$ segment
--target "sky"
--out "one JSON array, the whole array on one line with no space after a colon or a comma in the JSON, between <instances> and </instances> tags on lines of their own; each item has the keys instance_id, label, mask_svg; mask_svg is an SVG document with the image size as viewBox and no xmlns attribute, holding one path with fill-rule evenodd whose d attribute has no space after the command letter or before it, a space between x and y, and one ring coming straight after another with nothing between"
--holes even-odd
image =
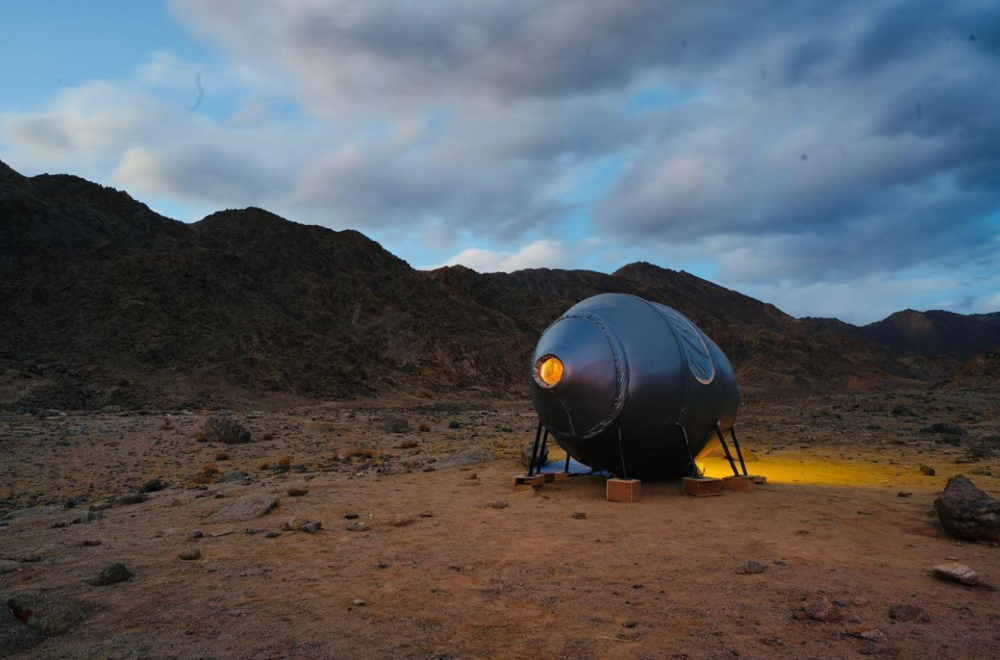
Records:
<instances>
[{"instance_id":1,"label":"sky","mask_svg":"<svg viewBox=\"0 0 1000 660\"><path fill-rule=\"evenodd\" d=\"M218 209L260 206L295 221L363 232L418 269L459 263L483 272L534 267L581 268L609 272L638 259L698 275L776 305L794 316L835 316L854 323L872 322L903 308L982 312L1000 311L1000 6L995 0L828 1L536 0L342 0L174 0L169 2L4 0L0 38L0 159L24 174L67 172L126 191L162 214L191 223Z\"/></svg>"}]
</instances>

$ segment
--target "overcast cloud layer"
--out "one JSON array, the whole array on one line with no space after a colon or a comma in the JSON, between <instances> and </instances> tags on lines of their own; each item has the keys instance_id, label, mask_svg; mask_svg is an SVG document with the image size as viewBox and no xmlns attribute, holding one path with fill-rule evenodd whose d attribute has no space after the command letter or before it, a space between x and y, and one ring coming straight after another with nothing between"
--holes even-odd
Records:
<instances>
[{"instance_id":1,"label":"overcast cloud layer","mask_svg":"<svg viewBox=\"0 0 1000 660\"><path fill-rule=\"evenodd\" d=\"M219 62L187 62L161 51L124 80L97 80L69 89L37 112L0 115L0 157L25 170L68 170L200 213L223 207L262 205L295 220L362 229L421 268L454 262L485 270L540 266L613 268L640 257L670 268L693 264L720 283L776 303L793 314L832 315L868 322L902 307L945 307L963 312L996 310L1000 294L1000 8L996 2L807 2L519 1L367 2L178 0L171 6L178 21L219 52ZM204 70L206 94L234 99L229 112L211 114L177 101Z\"/></svg>"}]
</instances>

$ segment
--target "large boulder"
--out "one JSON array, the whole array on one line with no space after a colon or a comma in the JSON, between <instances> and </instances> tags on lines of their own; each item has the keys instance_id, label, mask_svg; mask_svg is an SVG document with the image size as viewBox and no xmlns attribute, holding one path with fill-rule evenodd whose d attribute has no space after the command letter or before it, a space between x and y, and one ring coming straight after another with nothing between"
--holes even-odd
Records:
<instances>
[{"instance_id":1,"label":"large boulder","mask_svg":"<svg viewBox=\"0 0 1000 660\"><path fill-rule=\"evenodd\" d=\"M253 441L250 431L228 416L223 414L210 417L205 423L200 433L201 439L207 442L220 442L226 444L245 444Z\"/></svg>"},{"instance_id":2,"label":"large boulder","mask_svg":"<svg viewBox=\"0 0 1000 660\"><path fill-rule=\"evenodd\" d=\"M24 651L40 644L45 639L42 634L28 626L16 616L10 607L0 603L0 658Z\"/></svg>"},{"instance_id":3,"label":"large boulder","mask_svg":"<svg viewBox=\"0 0 1000 660\"><path fill-rule=\"evenodd\" d=\"M942 527L951 534L959 538L972 541L1000 542L1000 503L975 486L970 480L960 474L949 479L944 491L934 502Z\"/></svg>"}]
</instances>

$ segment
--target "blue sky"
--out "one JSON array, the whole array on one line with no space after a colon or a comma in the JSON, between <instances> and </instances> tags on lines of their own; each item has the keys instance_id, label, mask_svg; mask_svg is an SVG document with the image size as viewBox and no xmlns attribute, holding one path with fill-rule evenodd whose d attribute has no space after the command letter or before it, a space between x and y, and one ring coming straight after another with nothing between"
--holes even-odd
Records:
<instances>
[{"instance_id":1,"label":"blue sky","mask_svg":"<svg viewBox=\"0 0 1000 660\"><path fill-rule=\"evenodd\" d=\"M482 271L547 266L611 271L635 259L688 271L775 304L794 315L837 316L853 322L870 322L901 308L943 308L966 313L1000 310L1000 93L1000 10L991 2L853 1L839 3L763 2L753 5L626 0L600 5L580 1L298 2L245 3L234 0L151 2L31 2L7 0L0 29L0 158L23 173L68 172L125 190L165 215L192 222L217 209L260 205L295 221L361 230L419 269L459 262Z\"/></svg>"}]
</instances>

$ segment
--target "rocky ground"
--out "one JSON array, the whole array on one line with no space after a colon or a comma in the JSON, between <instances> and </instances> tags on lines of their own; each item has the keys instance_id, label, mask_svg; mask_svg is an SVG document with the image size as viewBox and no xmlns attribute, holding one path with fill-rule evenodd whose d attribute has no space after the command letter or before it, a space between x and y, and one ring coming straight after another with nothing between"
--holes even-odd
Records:
<instances>
[{"instance_id":1,"label":"rocky ground","mask_svg":"<svg viewBox=\"0 0 1000 660\"><path fill-rule=\"evenodd\" d=\"M981 582L1000 586L1000 549L954 539L940 528L931 505L949 477L962 472L993 497L1000 494L1000 415L996 393L934 390L796 397L747 392L740 420L743 442L758 458L749 466L770 481L752 493L700 499L683 496L677 484L644 484L642 502L616 505L603 500L603 479L582 476L527 492L511 488L520 449L531 438L535 421L528 404L329 404L277 412L232 411L253 437L252 443L224 444L205 427L208 411L7 414L0 426L0 657L31 658L835 658L858 656L913 658L983 658L1000 656L1000 592L936 580L929 572L934 565L958 561L978 571ZM715 457L706 461L709 474L723 475L728 466Z\"/></svg>"}]
</instances>

